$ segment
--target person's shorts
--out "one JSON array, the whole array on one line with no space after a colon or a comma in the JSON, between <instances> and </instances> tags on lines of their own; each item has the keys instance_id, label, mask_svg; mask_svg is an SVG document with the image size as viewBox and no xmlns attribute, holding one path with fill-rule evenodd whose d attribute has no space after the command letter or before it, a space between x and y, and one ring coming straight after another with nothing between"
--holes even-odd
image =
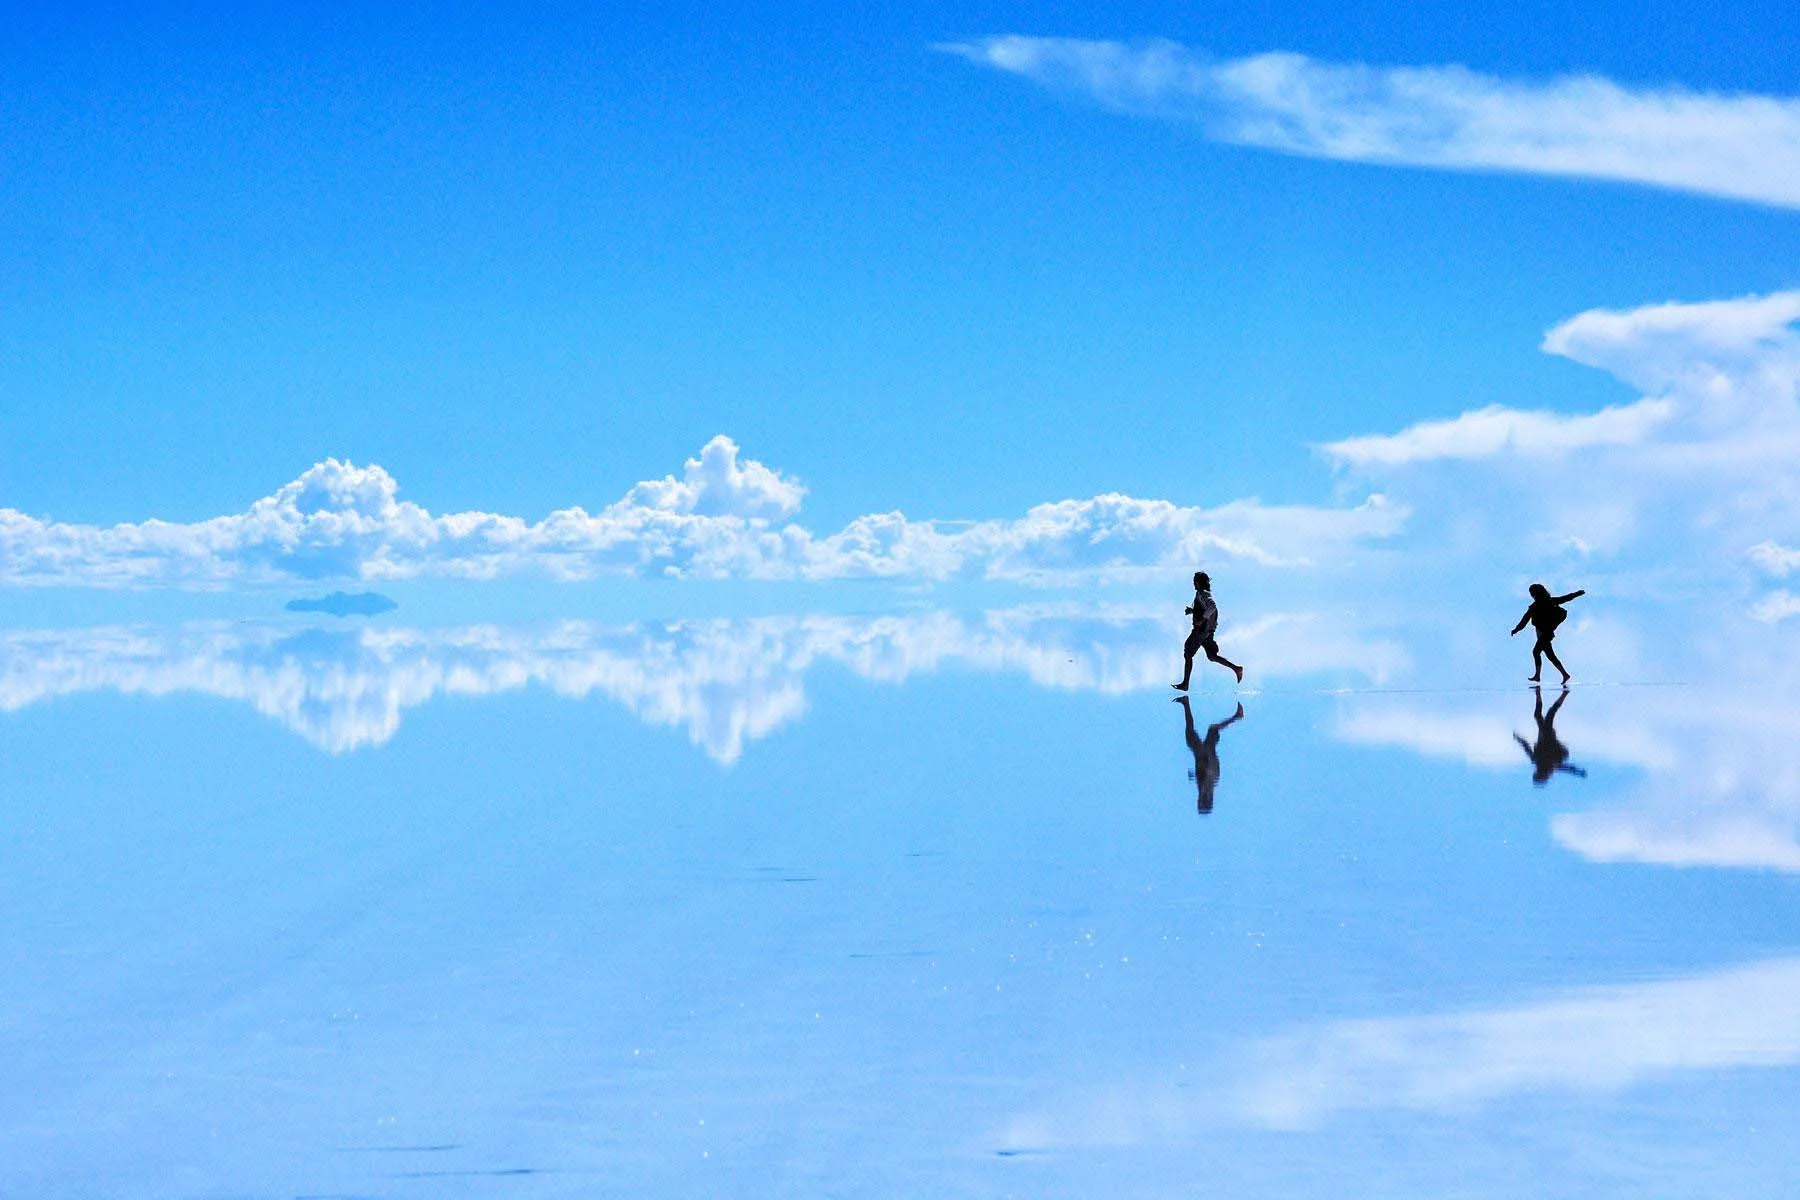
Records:
<instances>
[{"instance_id":1,"label":"person's shorts","mask_svg":"<svg viewBox=\"0 0 1800 1200\"><path fill-rule=\"evenodd\" d=\"M1185 641L1184 648L1185 656L1192 657L1203 648L1209 656L1216 655L1218 651L1218 646L1215 639L1207 637L1199 630L1194 630Z\"/></svg>"}]
</instances>

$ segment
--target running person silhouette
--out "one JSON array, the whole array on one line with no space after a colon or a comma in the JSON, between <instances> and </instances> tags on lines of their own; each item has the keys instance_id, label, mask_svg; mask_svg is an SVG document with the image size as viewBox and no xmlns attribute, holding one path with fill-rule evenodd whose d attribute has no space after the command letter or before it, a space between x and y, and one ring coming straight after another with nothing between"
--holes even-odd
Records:
<instances>
[{"instance_id":1,"label":"running person silhouette","mask_svg":"<svg viewBox=\"0 0 1800 1200\"><path fill-rule=\"evenodd\" d=\"M1210 578L1205 572L1196 572L1193 578L1196 592L1193 606L1183 610L1192 616L1193 623L1192 630L1184 644L1184 672L1181 681L1170 686L1184 692L1189 689L1196 652L1204 647L1208 659L1232 670L1240 684L1243 677L1243 668L1223 657L1219 652L1215 637L1218 620L1218 611L1210 592Z\"/></svg>"},{"instance_id":2,"label":"running person silhouette","mask_svg":"<svg viewBox=\"0 0 1800 1200\"><path fill-rule=\"evenodd\" d=\"M1185 694L1175 698L1183 706L1185 725L1185 741L1194 758L1194 766L1187 774L1197 785L1197 811L1203 815L1211 812L1214 804L1214 792L1220 777L1220 764L1217 748L1222 729L1244 718L1244 710L1240 701L1233 716L1209 726L1203 739L1197 732L1189 699Z\"/></svg>"},{"instance_id":3,"label":"running person silhouette","mask_svg":"<svg viewBox=\"0 0 1800 1200\"><path fill-rule=\"evenodd\" d=\"M1535 628L1536 640L1532 649L1534 672L1529 681L1536 682L1540 681L1543 657L1547 657L1560 673L1565 684L1571 676L1554 651L1552 644L1557 627L1567 618L1567 611L1561 605L1585 594L1585 590L1577 590L1566 595L1553 597L1541 583L1534 583L1528 588L1532 602L1510 634L1515 635L1529 623Z\"/></svg>"}]
</instances>

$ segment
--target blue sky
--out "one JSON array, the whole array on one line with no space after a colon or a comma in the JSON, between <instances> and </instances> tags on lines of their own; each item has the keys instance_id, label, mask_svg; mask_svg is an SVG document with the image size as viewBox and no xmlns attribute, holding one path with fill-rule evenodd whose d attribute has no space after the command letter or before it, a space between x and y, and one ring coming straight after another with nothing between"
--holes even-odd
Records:
<instances>
[{"instance_id":1,"label":"blue sky","mask_svg":"<svg viewBox=\"0 0 1800 1200\"><path fill-rule=\"evenodd\" d=\"M0 162L9 201L0 212L0 504L59 521L193 520L240 511L327 455L382 464L426 508L539 516L570 504L598 508L727 432L753 457L803 479L814 528L900 507L913 518L1005 517L1041 502L1115 490L1192 505L1324 500L1333 484L1312 444L1495 404L1578 412L1633 398L1614 379L1538 353L1543 331L1585 309L1763 293L1792 284L1800 218L1782 209L1605 182L1399 169L1294 157L1213 142L1193 125L1125 117L932 50L932 44L1006 33L1102 38L1168 37L1226 58L1278 49L1336 62L1464 65L1508 79L1595 71L1627 86L1792 92L1792 12L1669 6L1572 15L1555 9L1260 9L917 7L901 15L798 8L639 10L610 6L247 18L226 8L123 12L36 7L7 22Z\"/></svg>"},{"instance_id":2,"label":"blue sky","mask_svg":"<svg viewBox=\"0 0 1800 1200\"><path fill-rule=\"evenodd\" d=\"M1790 6L1362 6L448 7L311 15L13 5L0 22L0 762L0 960L2 1177L33 1193L440 1194L444 1172L540 1169L539 1190L733 1191L1146 1192L1204 1177L1226 1194L1339 1194L1348 1168L1398 1194L1516 1195L1521 1168L1559 1196L1641 1190L1701 1195L1791 1192L1800 1010L1790 885L1800 866L1800 289L1800 15ZM1531 787L1526 640L1506 638L1532 578L1583 588L1560 643L1579 681L1557 720L1579 775ZM1252 669L1241 693L1204 667L1191 715L1223 733L1216 811L1195 813L1202 760L1169 696L1195 566L1218 578L1222 644ZM368 620L283 611L299 595L391 592L399 611Z\"/></svg>"}]
</instances>

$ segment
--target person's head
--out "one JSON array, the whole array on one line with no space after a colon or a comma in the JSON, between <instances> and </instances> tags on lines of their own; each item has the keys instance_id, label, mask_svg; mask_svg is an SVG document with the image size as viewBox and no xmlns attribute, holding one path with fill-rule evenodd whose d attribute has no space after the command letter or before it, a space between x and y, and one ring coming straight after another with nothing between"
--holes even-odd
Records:
<instances>
[{"instance_id":1,"label":"person's head","mask_svg":"<svg viewBox=\"0 0 1800 1200\"><path fill-rule=\"evenodd\" d=\"M1535 600L1543 600L1549 598L1549 593L1546 587L1540 583L1534 583L1529 586L1528 592Z\"/></svg>"},{"instance_id":2,"label":"person's head","mask_svg":"<svg viewBox=\"0 0 1800 1200\"><path fill-rule=\"evenodd\" d=\"M1208 574L1204 572L1196 572L1193 577L1193 581L1197 590L1208 590L1210 587L1210 578Z\"/></svg>"}]
</instances>

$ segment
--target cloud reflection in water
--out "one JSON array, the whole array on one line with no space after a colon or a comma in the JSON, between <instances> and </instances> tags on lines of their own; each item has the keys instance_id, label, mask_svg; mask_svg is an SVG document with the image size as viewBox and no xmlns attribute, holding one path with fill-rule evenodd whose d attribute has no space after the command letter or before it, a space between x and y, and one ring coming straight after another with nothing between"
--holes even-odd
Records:
<instances>
[{"instance_id":1,"label":"cloud reflection in water","mask_svg":"<svg viewBox=\"0 0 1800 1200\"><path fill-rule=\"evenodd\" d=\"M487 696L537 684L571 699L605 695L651 725L684 728L693 742L722 764L738 760L747 745L799 718L806 709L805 676L821 666L836 665L872 682L893 683L946 667L1021 674L1038 686L1115 694L1164 687L1178 666L1182 625L1145 610L1034 606L965 616L940 611L884 616L811 615L610 626L579 620L520 627L297 629L291 624L201 623L170 626L0 631L0 712L17 710L52 697L99 691L144 695L199 693L245 702L333 754L382 744L395 736L405 711L439 696ZM1361 638L1329 619L1311 614L1275 614L1229 630L1231 641L1253 653L1265 678L1335 670L1378 681L1405 663L1403 651L1390 642Z\"/></svg>"}]
</instances>

